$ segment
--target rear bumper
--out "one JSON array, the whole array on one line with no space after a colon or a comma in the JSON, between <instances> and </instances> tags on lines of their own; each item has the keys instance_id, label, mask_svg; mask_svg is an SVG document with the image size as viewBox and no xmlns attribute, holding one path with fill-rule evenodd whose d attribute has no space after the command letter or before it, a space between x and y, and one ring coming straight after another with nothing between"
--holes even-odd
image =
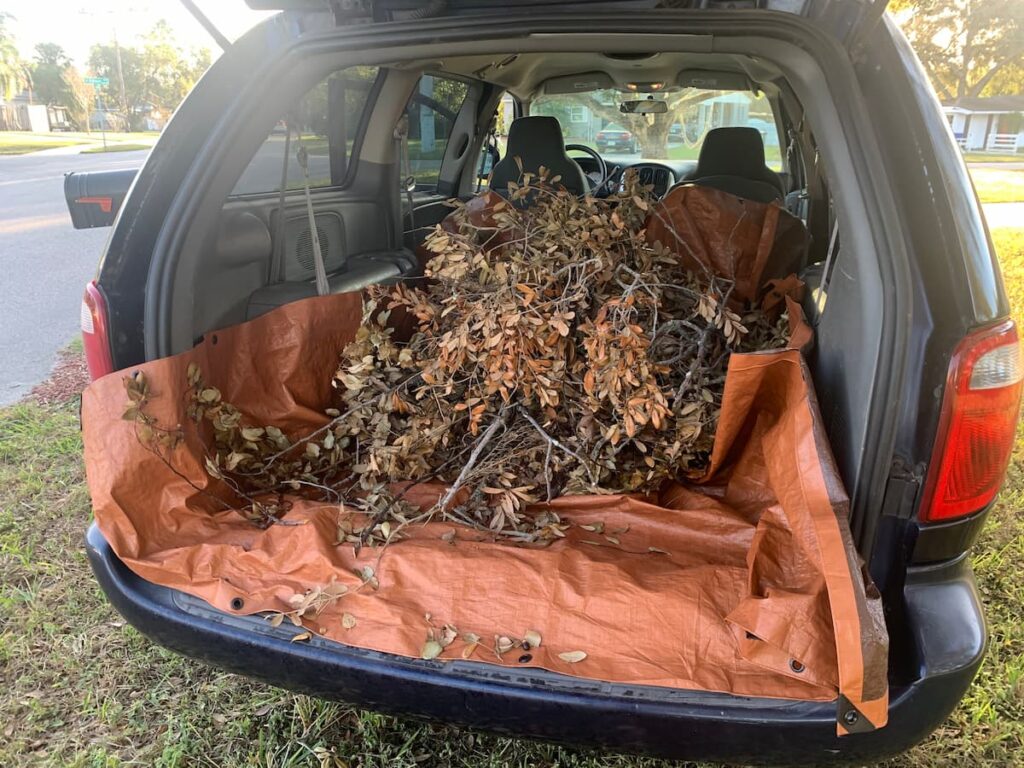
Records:
<instances>
[{"instance_id":1,"label":"rear bumper","mask_svg":"<svg viewBox=\"0 0 1024 768\"><path fill-rule=\"evenodd\" d=\"M289 643L291 633L254 618L230 616L180 592L153 585L135 576L117 557L94 524L87 533L87 551L97 580L117 610L140 631L162 646L226 669L288 689L382 711L418 715L497 732L606 749L685 759L785 765L872 761L907 749L930 733L957 704L977 670L985 645L984 623L972 573L965 559L940 567L923 568L908 575L905 610L910 626L917 680L891 691L890 723L879 731L837 738L835 734L835 704L746 698L712 693L618 686L528 670L518 671L480 663L422 661L357 649L316 639L309 643Z\"/></svg>"}]
</instances>

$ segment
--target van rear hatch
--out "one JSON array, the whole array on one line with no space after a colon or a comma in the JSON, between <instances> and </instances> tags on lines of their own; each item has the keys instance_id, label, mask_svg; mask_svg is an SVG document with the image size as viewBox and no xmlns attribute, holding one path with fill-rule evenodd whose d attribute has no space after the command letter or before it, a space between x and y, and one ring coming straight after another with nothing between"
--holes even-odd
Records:
<instances>
[{"instance_id":1,"label":"van rear hatch","mask_svg":"<svg viewBox=\"0 0 1024 768\"><path fill-rule=\"evenodd\" d=\"M844 43L854 45L880 20L890 0L598 0L594 2L573 2L569 0L507 0L497 3L480 0L357 0L341 3L324 0L246 0L246 5L255 10L332 11L337 23L401 21L460 15L492 15L506 17L517 14L534 14L548 10L568 13L577 12L583 17L596 12L664 9L668 10L757 11L798 15L812 21Z\"/></svg>"}]
</instances>

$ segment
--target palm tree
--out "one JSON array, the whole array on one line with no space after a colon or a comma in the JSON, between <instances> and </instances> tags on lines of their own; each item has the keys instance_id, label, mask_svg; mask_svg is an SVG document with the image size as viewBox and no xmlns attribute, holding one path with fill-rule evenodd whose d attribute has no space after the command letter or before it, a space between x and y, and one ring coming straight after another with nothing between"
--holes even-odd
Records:
<instances>
[{"instance_id":1,"label":"palm tree","mask_svg":"<svg viewBox=\"0 0 1024 768\"><path fill-rule=\"evenodd\" d=\"M18 93L31 84L31 80L26 62L21 58L10 32L6 27L6 22L13 17L8 13L0 12L0 95L5 100L9 101Z\"/></svg>"}]
</instances>

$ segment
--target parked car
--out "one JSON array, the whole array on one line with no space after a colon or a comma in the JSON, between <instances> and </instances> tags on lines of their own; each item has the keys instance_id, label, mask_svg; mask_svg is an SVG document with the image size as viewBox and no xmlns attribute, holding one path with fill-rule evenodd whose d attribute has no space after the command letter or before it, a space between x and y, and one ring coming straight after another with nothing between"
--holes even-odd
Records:
<instances>
[{"instance_id":1,"label":"parked car","mask_svg":"<svg viewBox=\"0 0 1024 768\"><path fill-rule=\"evenodd\" d=\"M619 126L613 124L601 129L595 136L596 145L599 152L616 151L634 154L639 151L638 141L631 132Z\"/></svg>"},{"instance_id":2,"label":"parked car","mask_svg":"<svg viewBox=\"0 0 1024 768\"><path fill-rule=\"evenodd\" d=\"M784 700L650 686L624 686L525 668L512 670L473 661L444 664L327 643L292 643L257 616L231 615L131 572L94 525L87 534L87 551L97 579L117 610L154 641L190 656L287 688L387 711L410 713L514 734L688 759L787 764L868 763L907 749L930 734L954 710L981 664L987 633L969 555L1004 477L1014 439L1022 377L1017 335L983 218L963 163L923 70L881 2L809 0L770 11L748 4L603 2L598 9L554 0L504 4L395 0L333 5L329 14L306 0L249 0L254 7L284 9L239 40L216 61L180 107L137 174L72 174L65 185L76 226L113 226L95 278L86 288L82 315L85 352L94 378L188 349L205 334L315 293L311 235L300 170L287 154L277 121L294 111L296 95L314 89L328 121L325 154L310 156L311 200L332 291L348 291L417 273L416 238L450 212L443 200L476 194L481 150L494 113L506 92L527 115L532 96L580 87L620 89L646 77L670 89L691 69L764 92L793 145L779 174L768 174L755 150L702 157L695 169L637 163L666 186L685 181L766 195L804 220L812 241L800 275L808 285L804 309L815 328L815 348L806 358L837 465L849 494L852 537L883 600L890 642L888 726L836 736L837 702ZM637 150L630 132L611 126L597 135L598 152ZM594 156L589 190L598 194L612 169ZM394 131L402 114L410 114L407 143ZM563 149L553 143L537 151L563 162Z\"/></svg>"}]
</instances>

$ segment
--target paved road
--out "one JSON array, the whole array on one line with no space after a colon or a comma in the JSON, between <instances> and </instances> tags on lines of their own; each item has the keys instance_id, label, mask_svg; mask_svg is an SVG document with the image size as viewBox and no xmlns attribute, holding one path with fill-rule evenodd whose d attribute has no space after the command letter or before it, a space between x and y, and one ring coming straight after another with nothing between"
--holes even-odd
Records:
<instances>
[{"instance_id":1,"label":"paved road","mask_svg":"<svg viewBox=\"0 0 1024 768\"><path fill-rule=\"evenodd\" d=\"M94 276L98 259L109 229L73 230L63 198L63 176L65 172L122 169L142 166L146 151L94 155L31 155L0 157L0 341L0 405L18 400L49 373L57 352L78 334L81 297L86 282Z\"/></svg>"}]
</instances>

